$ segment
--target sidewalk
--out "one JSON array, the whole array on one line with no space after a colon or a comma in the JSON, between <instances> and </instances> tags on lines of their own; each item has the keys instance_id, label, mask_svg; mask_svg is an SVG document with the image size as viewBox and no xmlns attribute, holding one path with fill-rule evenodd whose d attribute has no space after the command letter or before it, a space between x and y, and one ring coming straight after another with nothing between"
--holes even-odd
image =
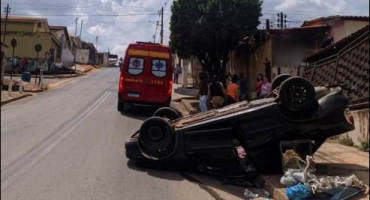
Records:
<instances>
[{"instance_id":1,"label":"sidewalk","mask_svg":"<svg viewBox=\"0 0 370 200\"><path fill-rule=\"evenodd\" d=\"M332 176L348 176L355 174L364 184L369 185L369 152L363 152L355 147L351 147L340 144L336 141L330 140L328 139L313 156L315 161L321 172L321 174ZM264 188L272 195L275 200L289 200L285 194L286 188L280 184L280 179L282 174L279 175L271 175L263 176L261 181L264 182ZM187 115L199 112L199 100L195 100L194 97L188 96L188 98L182 98L180 103L173 106L185 115ZM370 199L362 193L351 199L363 200ZM184 91L182 90L174 90L177 91Z\"/></svg>"},{"instance_id":2,"label":"sidewalk","mask_svg":"<svg viewBox=\"0 0 370 200\"><path fill-rule=\"evenodd\" d=\"M35 75L32 75L30 82L23 82L23 93L19 93L19 86L18 84L20 80L20 75L13 75L11 80L10 78L10 74L5 74L4 77L3 87L1 99L1 106L11 102L25 98L29 96L33 96L36 93L42 92L46 90L55 89L69 83L74 81L78 78L86 74L87 72L99 70L100 69L90 65L77 66L77 70L81 70L76 74L60 74L56 79L54 75L43 75L43 82L41 86L39 84L39 77L35 80ZM12 91L9 96L8 87L9 83L12 79L13 83ZM35 83L36 80L36 84Z\"/></svg>"}]
</instances>

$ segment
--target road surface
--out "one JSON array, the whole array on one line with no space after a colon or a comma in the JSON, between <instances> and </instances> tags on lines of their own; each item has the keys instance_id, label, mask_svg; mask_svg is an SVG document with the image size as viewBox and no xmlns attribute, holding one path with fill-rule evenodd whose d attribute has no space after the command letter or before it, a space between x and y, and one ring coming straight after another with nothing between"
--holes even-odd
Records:
<instances>
[{"instance_id":1,"label":"road surface","mask_svg":"<svg viewBox=\"0 0 370 200\"><path fill-rule=\"evenodd\" d=\"M6 105L1 108L1 200L77 200L81 199L108 200L136 200L154 200L165 199L172 200L215 199L214 195L197 184L186 179L177 172L150 170L138 168L126 160L124 145L125 140L140 127L143 120L153 113L137 108L131 108L130 114L121 114L116 109L119 68L106 68L58 89L53 90Z\"/></svg>"}]
</instances>

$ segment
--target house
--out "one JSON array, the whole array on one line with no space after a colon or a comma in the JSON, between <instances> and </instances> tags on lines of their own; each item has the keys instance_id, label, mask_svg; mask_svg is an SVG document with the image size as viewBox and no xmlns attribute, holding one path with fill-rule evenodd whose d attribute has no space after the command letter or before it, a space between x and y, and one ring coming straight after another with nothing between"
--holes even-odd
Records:
<instances>
[{"instance_id":1,"label":"house","mask_svg":"<svg viewBox=\"0 0 370 200\"><path fill-rule=\"evenodd\" d=\"M308 63L304 68L304 72L303 76L312 82L315 86L322 85L329 85L339 83L344 84L345 87L355 89L347 95L350 97L350 107L356 107L360 105L367 106L369 105L369 51L369 24L359 30L344 38L318 51L306 56L303 60Z\"/></svg>"},{"instance_id":2,"label":"house","mask_svg":"<svg viewBox=\"0 0 370 200\"><path fill-rule=\"evenodd\" d=\"M335 16L321 17L319 18L304 22L301 27L318 26L326 25L330 27L330 31L329 29L328 34L329 39L332 39L332 42L337 42L342 39L350 35L360 29L369 24L369 16L341 16L337 15Z\"/></svg>"},{"instance_id":3,"label":"house","mask_svg":"<svg viewBox=\"0 0 370 200\"><path fill-rule=\"evenodd\" d=\"M58 40L60 44L60 46L57 54L56 57L61 59L61 63L62 62L64 66L69 67L73 65L74 65L74 55L72 52L72 50L73 44L71 40L68 32L67 27L63 26L49 26L51 31Z\"/></svg>"},{"instance_id":4,"label":"house","mask_svg":"<svg viewBox=\"0 0 370 200\"><path fill-rule=\"evenodd\" d=\"M273 78L280 74L302 75L305 64L303 58L308 55L314 53L327 46L342 39L369 24L369 17L353 16L330 16L328 17L323 17L304 22L301 27L295 27L291 28L259 30L252 36L247 38L244 42L250 44L243 50L243 45L236 49L231 57L228 71L232 73L244 72L247 76L249 82L248 93L254 90L255 77L260 73L265 75L272 81Z\"/></svg>"},{"instance_id":5,"label":"house","mask_svg":"<svg viewBox=\"0 0 370 200\"><path fill-rule=\"evenodd\" d=\"M7 46L11 47L11 40L14 39L17 41L17 45L14 49L14 56L18 56L20 58L26 57L31 59L35 59L38 57L40 62L48 61L50 62L54 62L56 58L55 57L58 53L59 48L60 44L58 40L51 32L48 23L47 19L43 18L22 17L14 16L8 16L7 23L6 32L4 32L5 21L5 17L1 15L1 26L2 34L5 34L5 42L4 42ZM8 48L5 52L9 59L13 54L13 48ZM42 50L38 54L35 50L35 45L39 44L42 46ZM33 71L35 66L30 70Z\"/></svg>"}]
</instances>

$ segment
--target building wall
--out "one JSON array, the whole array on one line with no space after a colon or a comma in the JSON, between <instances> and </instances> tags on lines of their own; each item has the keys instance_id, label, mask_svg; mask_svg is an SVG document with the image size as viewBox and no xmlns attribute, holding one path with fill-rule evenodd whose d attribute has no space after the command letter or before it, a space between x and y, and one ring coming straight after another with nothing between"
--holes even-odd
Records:
<instances>
[{"instance_id":1,"label":"building wall","mask_svg":"<svg viewBox=\"0 0 370 200\"><path fill-rule=\"evenodd\" d=\"M16 22L8 21L7 24L7 31L27 32L35 32L35 24L32 22ZM5 22L3 22L3 18L1 24L1 29L4 30L4 28Z\"/></svg>"},{"instance_id":2,"label":"building wall","mask_svg":"<svg viewBox=\"0 0 370 200\"><path fill-rule=\"evenodd\" d=\"M351 131L346 134L341 135L339 138L343 137L347 135L351 138L356 146L360 146L361 142L365 141L369 141L369 109L367 108L365 109L351 111L354 117L355 126L355 130Z\"/></svg>"},{"instance_id":3,"label":"building wall","mask_svg":"<svg viewBox=\"0 0 370 200\"><path fill-rule=\"evenodd\" d=\"M345 36L344 26L344 22L345 21L341 20L331 26L330 29L329 34L332 38L333 36L334 43L344 38Z\"/></svg>"},{"instance_id":4,"label":"building wall","mask_svg":"<svg viewBox=\"0 0 370 200\"><path fill-rule=\"evenodd\" d=\"M367 21L353 21L345 20L344 23L344 35L345 33L344 37L347 37L348 36L369 24L369 22Z\"/></svg>"},{"instance_id":5,"label":"building wall","mask_svg":"<svg viewBox=\"0 0 370 200\"><path fill-rule=\"evenodd\" d=\"M76 62L78 63L87 64L89 61L89 49L77 49L76 54Z\"/></svg>"},{"instance_id":6,"label":"building wall","mask_svg":"<svg viewBox=\"0 0 370 200\"><path fill-rule=\"evenodd\" d=\"M14 49L14 56L18 56L20 58L26 57L31 58L35 58L37 57L37 53L34 49L34 48L36 44L40 44L42 46L42 50L39 53L39 58L44 56L45 52L49 52L49 51L51 47L51 37L50 33L33 33L19 32L17 33L7 33L5 43L5 44L10 47L6 49L6 54L8 57L12 57L13 53L13 49L11 46L11 39L13 38L17 40L17 45Z\"/></svg>"},{"instance_id":7,"label":"building wall","mask_svg":"<svg viewBox=\"0 0 370 200\"><path fill-rule=\"evenodd\" d=\"M248 66L246 70L246 77L248 81L248 94L249 94L254 91L255 86L256 78L259 73L264 74L265 74L265 58L268 58L271 62L271 64L273 64L272 57L272 39L268 39L268 40L254 51L249 53Z\"/></svg>"}]
</instances>

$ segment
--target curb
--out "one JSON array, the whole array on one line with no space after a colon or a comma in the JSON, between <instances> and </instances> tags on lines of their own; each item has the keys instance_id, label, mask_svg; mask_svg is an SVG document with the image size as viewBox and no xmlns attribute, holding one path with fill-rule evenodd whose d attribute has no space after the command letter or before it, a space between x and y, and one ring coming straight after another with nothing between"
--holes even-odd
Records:
<instances>
[{"instance_id":1,"label":"curb","mask_svg":"<svg viewBox=\"0 0 370 200\"><path fill-rule=\"evenodd\" d=\"M4 105L12 102L15 101L25 98L29 96L33 96L30 94L25 94L20 96L18 97L17 97L4 101L1 102L1 105Z\"/></svg>"},{"instance_id":2,"label":"curb","mask_svg":"<svg viewBox=\"0 0 370 200\"><path fill-rule=\"evenodd\" d=\"M181 102L186 110L191 114L193 114L198 113L198 109L195 109L192 105L191 107L190 103L187 103L183 101L187 99L181 99Z\"/></svg>"},{"instance_id":3,"label":"curb","mask_svg":"<svg viewBox=\"0 0 370 200\"><path fill-rule=\"evenodd\" d=\"M174 91L175 93L183 95L192 96L196 96L198 92L198 90L196 89L189 89L178 87L179 88L175 88Z\"/></svg>"}]
</instances>

